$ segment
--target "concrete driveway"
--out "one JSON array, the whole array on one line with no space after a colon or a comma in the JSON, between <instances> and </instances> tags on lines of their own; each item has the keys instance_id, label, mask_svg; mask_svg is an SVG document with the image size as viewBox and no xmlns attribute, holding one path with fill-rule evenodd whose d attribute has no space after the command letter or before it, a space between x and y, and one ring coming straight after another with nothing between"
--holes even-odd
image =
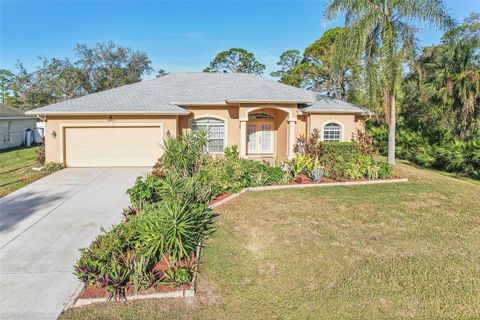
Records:
<instances>
[{"instance_id":1,"label":"concrete driveway","mask_svg":"<svg viewBox=\"0 0 480 320\"><path fill-rule=\"evenodd\" d=\"M108 228L122 219L121 210L129 204L125 191L132 186L137 176L144 175L148 168L68 168L48 176L0 199L0 319L56 319L76 289L79 283L72 273L74 264L80 255L78 249L86 247L100 232L100 227Z\"/></svg>"}]
</instances>

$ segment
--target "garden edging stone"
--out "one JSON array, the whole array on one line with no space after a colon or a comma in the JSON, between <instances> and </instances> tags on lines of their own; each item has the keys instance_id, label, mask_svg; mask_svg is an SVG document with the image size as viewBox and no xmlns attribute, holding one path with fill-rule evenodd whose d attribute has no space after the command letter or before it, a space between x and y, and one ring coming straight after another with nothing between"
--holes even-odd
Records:
<instances>
[{"instance_id":1,"label":"garden edging stone","mask_svg":"<svg viewBox=\"0 0 480 320\"><path fill-rule=\"evenodd\" d=\"M321 183L303 184L283 185L279 185L256 187L248 187L243 189L239 192L231 195L209 206L210 209L213 209L233 200L238 197L242 194L248 191L256 192L260 191L281 190L286 189L307 188L324 187L345 186L368 185L409 182L407 178L394 178L392 179L385 179L362 181L357 181L335 182Z\"/></svg>"}]
</instances>

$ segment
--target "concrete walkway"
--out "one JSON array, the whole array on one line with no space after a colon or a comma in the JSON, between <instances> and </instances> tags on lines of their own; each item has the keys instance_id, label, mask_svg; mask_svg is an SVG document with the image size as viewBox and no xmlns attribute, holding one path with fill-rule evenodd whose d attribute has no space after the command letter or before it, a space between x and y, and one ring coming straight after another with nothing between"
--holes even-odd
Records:
<instances>
[{"instance_id":1,"label":"concrete walkway","mask_svg":"<svg viewBox=\"0 0 480 320\"><path fill-rule=\"evenodd\" d=\"M56 319L79 284L72 273L74 264L80 255L78 248L85 248L100 232L100 227L108 228L113 224L121 220L121 210L128 205L128 198L125 193L128 188L132 186L137 176L144 175L148 168L68 168L48 176L0 199L0 319Z\"/></svg>"}]
</instances>

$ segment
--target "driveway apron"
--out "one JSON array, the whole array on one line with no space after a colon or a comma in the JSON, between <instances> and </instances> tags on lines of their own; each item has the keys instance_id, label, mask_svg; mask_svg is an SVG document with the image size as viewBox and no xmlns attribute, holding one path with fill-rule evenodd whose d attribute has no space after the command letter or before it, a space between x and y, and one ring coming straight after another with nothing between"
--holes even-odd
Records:
<instances>
[{"instance_id":1,"label":"driveway apron","mask_svg":"<svg viewBox=\"0 0 480 320\"><path fill-rule=\"evenodd\" d=\"M79 249L86 247L100 232L101 227L108 228L121 220L121 210L129 204L126 189L132 186L137 176L146 174L149 168L67 168L37 181L0 199L0 319L56 319L80 283L72 274L74 262L80 257Z\"/></svg>"}]
</instances>

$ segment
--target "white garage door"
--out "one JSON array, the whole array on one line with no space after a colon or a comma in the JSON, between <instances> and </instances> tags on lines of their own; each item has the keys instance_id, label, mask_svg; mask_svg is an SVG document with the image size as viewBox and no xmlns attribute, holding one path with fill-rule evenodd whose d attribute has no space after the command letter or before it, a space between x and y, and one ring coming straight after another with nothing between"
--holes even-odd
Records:
<instances>
[{"instance_id":1,"label":"white garage door","mask_svg":"<svg viewBox=\"0 0 480 320\"><path fill-rule=\"evenodd\" d=\"M114 166L153 166L162 153L161 145L163 140L163 132L162 127L83 127L81 128L65 128L65 147L66 165L70 167L91 167Z\"/></svg>"}]
</instances>

